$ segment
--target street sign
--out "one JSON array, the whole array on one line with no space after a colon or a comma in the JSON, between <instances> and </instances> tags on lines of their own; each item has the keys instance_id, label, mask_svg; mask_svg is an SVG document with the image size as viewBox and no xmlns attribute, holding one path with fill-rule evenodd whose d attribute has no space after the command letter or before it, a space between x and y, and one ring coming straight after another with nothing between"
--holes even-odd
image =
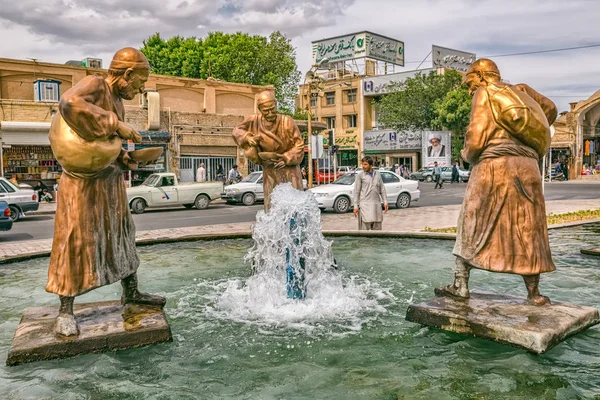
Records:
<instances>
[{"instance_id":1,"label":"street sign","mask_svg":"<svg viewBox=\"0 0 600 400\"><path fill-rule=\"evenodd\" d=\"M131 140L127 140L127 151L134 151L135 149L135 143Z\"/></svg>"}]
</instances>

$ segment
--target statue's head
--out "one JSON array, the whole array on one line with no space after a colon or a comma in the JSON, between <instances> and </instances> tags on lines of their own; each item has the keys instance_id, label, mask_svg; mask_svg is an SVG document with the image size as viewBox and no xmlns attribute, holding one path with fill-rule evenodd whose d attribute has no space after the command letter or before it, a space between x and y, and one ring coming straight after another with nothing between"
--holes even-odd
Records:
<instances>
[{"instance_id":1,"label":"statue's head","mask_svg":"<svg viewBox=\"0 0 600 400\"><path fill-rule=\"evenodd\" d=\"M263 91L258 95L257 104L258 108L262 115L264 119L270 122L275 122L277 117L277 103L273 91Z\"/></svg>"},{"instance_id":2,"label":"statue's head","mask_svg":"<svg viewBox=\"0 0 600 400\"><path fill-rule=\"evenodd\" d=\"M108 70L109 76L113 78L117 88L119 96L124 99L130 100L134 99L137 94L142 92L145 84L148 79L150 67L147 58L138 50L130 47L126 47L116 52Z\"/></svg>"},{"instance_id":3,"label":"statue's head","mask_svg":"<svg viewBox=\"0 0 600 400\"><path fill-rule=\"evenodd\" d=\"M489 59L482 58L475 61L469 68L465 76L464 80L468 87L471 95L481 86L486 86L490 83L500 81L501 77L499 70L495 62Z\"/></svg>"}]
</instances>

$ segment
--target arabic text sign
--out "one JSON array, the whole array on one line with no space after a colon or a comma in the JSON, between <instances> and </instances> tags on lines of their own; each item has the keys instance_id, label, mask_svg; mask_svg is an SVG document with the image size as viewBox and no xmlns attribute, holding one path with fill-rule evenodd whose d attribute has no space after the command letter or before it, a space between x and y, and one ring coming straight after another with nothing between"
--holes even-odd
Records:
<instances>
[{"instance_id":1,"label":"arabic text sign","mask_svg":"<svg viewBox=\"0 0 600 400\"><path fill-rule=\"evenodd\" d=\"M363 81L363 90L364 96L376 96L382 94L389 93L390 91L389 85L393 82L403 82L410 78L414 78L418 74L428 74L435 70L432 68L430 69L424 69L416 71L410 71L393 74L390 74L381 76L365 77Z\"/></svg>"},{"instance_id":2,"label":"arabic text sign","mask_svg":"<svg viewBox=\"0 0 600 400\"><path fill-rule=\"evenodd\" d=\"M420 132L411 132L388 130L379 130L375 131L367 131L363 133L364 141L364 151L379 151L402 150L417 150L422 148L421 138L422 136Z\"/></svg>"},{"instance_id":3,"label":"arabic text sign","mask_svg":"<svg viewBox=\"0 0 600 400\"><path fill-rule=\"evenodd\" d=\"M460 71L466 72L471 64L476 60L476 55L473 53L464 52L433 45L432 48L432 62L434 68L443 67Z\"/></svg>"},{"instance_id":4,"label":"arabic text sign","mask_svg":"<svg viewBox=\"0 0 600 400\"><path fill-rule=\"evenodd\" d=\"M370 33L366 33L367 41L367 57L392 63L397 65L404 66L404 43L400 41L395 40Z\"/></svg>"},{"instance_id":5,"label":"arabic text sign","mask_svg":"<svg viewBox=\"0 0 600 400\"><path fill-rule=\"evenodd\" d=\"M353 34L312 42L313 56L313 63L317 63L326 58L331 62L335 62L367 57L404 66L404 43L393 39L388 38L368 32L362 32Z\"/></svg>"}]
</instances>

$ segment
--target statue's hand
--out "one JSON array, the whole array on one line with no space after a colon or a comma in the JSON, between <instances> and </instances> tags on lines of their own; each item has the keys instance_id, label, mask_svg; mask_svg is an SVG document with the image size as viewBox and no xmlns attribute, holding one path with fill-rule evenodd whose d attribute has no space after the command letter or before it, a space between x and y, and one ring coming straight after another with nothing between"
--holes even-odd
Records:
<instances>
[{"instance_id":1,"label":"statue's hand","mask_svg":"<svg viewBox=\"0 0 600 400\"><path fill-rule=\"evenodd\" d=\"M126 124L120 121L118 126L117 129L117 133L120 138L127 140L131 140L135 143L141 143L142 141L142 136L137 131Z\"/></svg>"},{"instance_id":2,"label":"statue's hand","mask_svg":"<svg viewBox=\"0 0 600 400\"><path fill-rule=\"evenodd\" d=\"M289 157L284 154L278 154L276 158L274 159L276 162L274 165L275 169L281 169L288 165L290 162L290 161Z\"/></svg>"},{"instance_id":3,"label":"statue's hand","mask_svg":"<svg viewBox=\"0 0 600 400\"><path fill-rule=\"evenodd\" d=\"M249 146L256 147L262 139L260 136L256 135L249 134L247 138L247 142Z\"/></svg>"}]
</instances>

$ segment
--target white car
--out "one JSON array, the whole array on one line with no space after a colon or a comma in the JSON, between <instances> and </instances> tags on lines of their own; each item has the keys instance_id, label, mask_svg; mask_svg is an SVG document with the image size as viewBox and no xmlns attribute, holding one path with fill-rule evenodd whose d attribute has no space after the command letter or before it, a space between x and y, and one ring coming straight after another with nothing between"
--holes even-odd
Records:
<instances>
[{"instance_id":1,"label":"white car","mask_svg":"<svg viewBox=\"0 0 600 400\"><path fill-rule=\"evenodd\" d=\"M259 171L250 174L243 178L241 182L231 185L225 186L224 191L221 195L222 199L227 201L228 204L242 203L247 206L254 205L258 201L264 201L263 172ZM303 179L304 190L307 190L307 181Z\"/></svg>"},{"instance_id":2,"label":"white car","mask_svg":"<svg viewBox=\"0 0 600 400\"><path fill-rule=\"evenodd\" d=\"M353 192L355 180L357 172L351 172L345 174L337 180L331 184L325 185L310 189L314 194L319 206L322 210L331 208L338 213L344 213L353 208ZM392 172L379 170L386 190L388 204L394 205L398 208L408 208L412 201L417 201L420 197L419 182L405 179Z\"/></svg>"},{"instance_id":3,"label":"white car","mask_svg":"<svg viewBox=\"0 0 600 400\"><path fill-rule=\"evenodd\" d=\"M4 201L8 203L10 211L10 217L13 222L17 221L24 212L38 210L39 206L36 193L30 185L19 185L19 187L15 186L8 180L0 176L0 201Z\"/></svg>"},{"instance_id":4,"label":"white car","mask_svg":"<svg viewBox=\"0 0 600 400\"><path fill-rule=\"evenodd\" d=\"M219 198L223 188L223 182L183 183L179 183L174 173L156 173L149 176L141 186L127 188L127 196L132 212L136 214L142 214L147 207L160 207L176 205L181 205L187 208L206 209L212 200Z\"/></svg>"}]
</instances>

